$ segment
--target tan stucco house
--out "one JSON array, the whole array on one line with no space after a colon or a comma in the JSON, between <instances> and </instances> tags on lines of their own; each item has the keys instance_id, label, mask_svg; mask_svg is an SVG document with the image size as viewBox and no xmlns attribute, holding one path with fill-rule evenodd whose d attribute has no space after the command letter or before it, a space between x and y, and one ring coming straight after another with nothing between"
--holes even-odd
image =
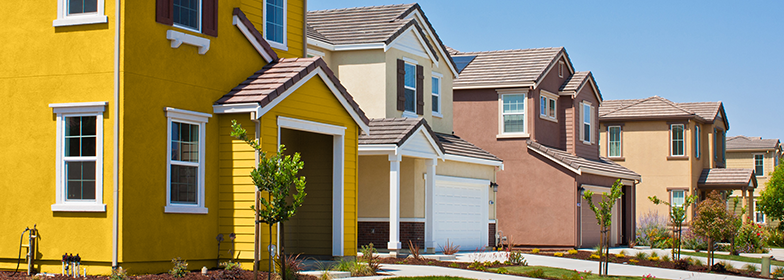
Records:
<instances>
[{"instance_id":1,"label":"tan stucco house","mask_svg":"<svg viewBox=\"0 0 784 280\"><path fill-rule=\"evenodd\" d=\"M503 167L500 159L453 134L452 83L458 76L456 65L418 4L406 4L329 10L309 11L307 15L307 37L308 55L322 57L370 118L371 131L359 137L358 214L358 245L373 244L394 254L411 243L432 252L449 241L466 250L482 249L495 244L495 191L491 186L496 182L495 172Z\"/></svg>"},{"instance_id":2,"label":"tan stucco house","mask_svg":"<svg viewBox=\"0 0 784 280\"><path fill-rule=\"evenodd\" d=\"M736 136L728 137L726 142L727 146L727 168L753 168L758 184L754 197L755 203L752 210L754 214L753 218L756 223L769 223L764 214L756 209L756 200L764 189L767 183L770 178L770 174L780 162L782 158L782 147L779 139L763 139L760 137L750 137L742 136Z\"/></svg>"},{"instance_id":3,"label":"tan stucco house","mask_svg":"<svg viewBox=\"0 0 784 280\"><path fill-rule=\"evenodd\" d=\"M603 102L602 96L591 72L575 72L565 48L549 48L476 52L460 52L452 49L453 57L461 71L454 85L454 126L457 133L478 146L504 159L504 170L498 172L497 213L499 233L515 246L563 248L591 247L599 243L600 231L595 215L581 196L586 189L595 192L594 201L599 201L602 193L608 192L615 181L621 178L624 194L614 208L611 241L612 245L625 244L634 238L635 185L642 179L639 174L600 155L599 150L598 108Z\"/></svg>"},{"instance_id":4,"label":"tan stucco house","mask_svg":"<svg viewBox=\"0 0 784 280\"><path fill-rule=\"evenodd\" d=\"M637 186L637 218L652 211L666 217L669 211L667 205L654 205L647 197L655 196L676 205L682 203L686 196L698 194L700 199L704 198L707 192L714 190L726 191L739 190L744 198L753 196L757 183L753 170L748 167L742 168L727 168L725 136L729 126L722 102L675 103L658 95L643 99L617 100L607 100L599 107L600 135L601 151L602 155L621 165L640 173L646 179Z\"/></svg>"}]
</instances>

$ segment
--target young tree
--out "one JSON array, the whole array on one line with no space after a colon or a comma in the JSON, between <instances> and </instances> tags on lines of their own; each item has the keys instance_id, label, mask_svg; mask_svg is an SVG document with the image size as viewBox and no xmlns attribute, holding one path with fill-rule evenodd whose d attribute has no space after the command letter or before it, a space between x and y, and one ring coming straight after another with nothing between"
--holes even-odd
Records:
<instances>
[{"instance_id":1,"label":"young tree","mask_svg":"<svg viewBox=\"0 0 784 280\"><path fill-rule=\"evenodd\" d=\"M300 159L300 154L296 153L292 156L284 154L285 148L283 144L279 146L276 154L269 156L261 149L261 145L257 140L248 138L247 133L236 120L232 120L232 136L247 143L259 154L259 165L252 170L250 175L255 185L260 192L265 192L269 194L270 200L260 197L261 208L257 210L254 206L250 206L257 213L259 218L255 223L265 223L271 226L281 222L279 235L283 236L284 228L283 223L295 215L298 208L303 204L306 194L304 190L306 181L304 176L298 176L298 172L304 167L304 163ZM283 268L280 274L282 278L286 280L285 261L281 262ZM282 259L285 260L285 254L284 245L279 243ZM296 188L296 192L290 199L289 192L292 187ZM285 238L280 238L282 243ZM258 258L253 262L258 263Z\"/></svg>"},{"instance_id":2,"label":"young tree","mask_svg":"<svg viewBox=\"0 0 784 280\"><path fill-rule=\"evenodd\" d=\"M769 218L781 221L784 221L784 164L779 164L770 175L770 178L766 185L766 188L761 193L759 200L757 201L757 205L762 212ZM779 230L784 230L784 222L779 224Z\"/></svg>"},{"instance_id":3,"label":"young tree","mask_svg":"<svg viewBox=\"0 0 784 280\"><path fill-rule=\"evenodd\" d=\"M709 193L707 199L698 203L696 208L697 212L695 217L692 221L693 229L696 234L708 239L708 265L712 266L714 262L714 242L719 241L732 236L737 229L735 224L734 213L730 213L727 209L726 202L720 193L714 190Z\"/></svg>"},{"instance_id":4,"label":"young tree","mask_svg":"<svg viewBox=\"0 0 784 280\"><path fill-rule=\"evenodd\" d=\"M611 224L612 209L617 200L623 195L621 180L618 178L611 188L609 195L602 193L598 209L593 202L593 192L589 190L585 190L582 197L587 201L590 208L595 214L598 223L600 227L600 240L599 249L600 253L599 270L599 275L608 275L609 242L610 238L609 231Z\"/></svg>"},{"instance_id":5,"label":"young tree","mask_svg":"<svg viewBox=\"0 0 784 280\"><path fill-rule=\"evenodd\" d=\"M676 260L680 259L681 253L681 244L682 226L686 219L686 215L688 207L692 205L697 199L697 195L694 195L685 197L682 205L677 206L673 206L671 203L661 200L655 196L651 197L648 197L655 205L664 204L670 207L670 221L673 225L673 236L678 237L673 245L673 256Z\"/></svg>"}]
</instances>

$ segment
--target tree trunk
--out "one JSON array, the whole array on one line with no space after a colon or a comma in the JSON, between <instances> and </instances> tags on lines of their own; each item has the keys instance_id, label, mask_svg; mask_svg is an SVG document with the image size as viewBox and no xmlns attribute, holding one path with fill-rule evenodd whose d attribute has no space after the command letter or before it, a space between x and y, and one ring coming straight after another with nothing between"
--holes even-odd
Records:
<instances>
[{"instance_id":1,"label":"tree trunk","mask_svg":"<svg viewBox=\"0 0 784 280\"><path fill-rule=\"evenodd\" d=\"M285 238L284 237L284 225L281 221L281 223L279 223L279 244L280 254L279 258L281 263L281 269L280 274L282 278L282 280L286 280L287 278L286 265L286 259L284 243Z\"/></svg>"},{"instance_id":2,"label":"tree trunk","mask_svg":"<svg viewBox=\"0 0 784 280\"><path fill-rule=\"evenodd\" d=\"M608 227L606 230L608 231L606 235L606 239L605 246L606 254L604 266L604 275L606 276L608 275L609 259L609 249L610 235L611 231Z\"/></svg>"},{"instance_id":3,"label":"tree trunk","mask_svg":"<svg viewBox=\"0 0 784 280\"><path fill-rule=\"evenodd\" d=\"M603 257L604 249L603 245L604 241L604 233L605 235L604 226L602 222L602 224L600 227L600 233L599 252L599 273L600 277L602 274L602 270L603 266L602 267L603 261Z\"/></svg>"}]
</instances>

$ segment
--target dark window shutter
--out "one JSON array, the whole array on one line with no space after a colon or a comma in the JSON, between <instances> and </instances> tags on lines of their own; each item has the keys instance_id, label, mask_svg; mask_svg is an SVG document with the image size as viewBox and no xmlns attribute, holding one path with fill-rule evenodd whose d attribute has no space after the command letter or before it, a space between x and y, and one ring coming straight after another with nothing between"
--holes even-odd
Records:
<instances>
[{"instance_id":1,"label":"dark window shutter","mask_svg":"<svg viewBox=\"0 0 784 280\"><path fill-rule=\"evenodd\" d=\"M203 34L215 37L219 36L218 35L218 0L203 0L202 25L203 26L202 30Z\"/></svg>"},{"instance_id":2,"label":"dark window shutter","mask_svg":"<svg viewBox=\"0 0 784 280\"><path fill-rule=\"evenodd\" d=\"M156 22L168 25L173 25L173 0L156 0Z\"/></svg>"},{"instance_id":3,"label":"dark window shutter","mask_svg":"<svg viewBox=\"0 0 784 280\"><path fill-rule=\"evenodd\" d=\"M397 61L397 110L401 111L405 111L405 62L399 58Z\"/></svg>"},{"instance_id":4,"label":"dark window shutter","mask_svg":"<svg viewBox=\"0 0 784 280\"><path fill-rule=\"evenodd\" d=\"M417 101L416 108L416 112L419 116L424 114L424 86L424 69L422 65L417 65L416 69L416 97Z\"/></svg>"}]
</instances>

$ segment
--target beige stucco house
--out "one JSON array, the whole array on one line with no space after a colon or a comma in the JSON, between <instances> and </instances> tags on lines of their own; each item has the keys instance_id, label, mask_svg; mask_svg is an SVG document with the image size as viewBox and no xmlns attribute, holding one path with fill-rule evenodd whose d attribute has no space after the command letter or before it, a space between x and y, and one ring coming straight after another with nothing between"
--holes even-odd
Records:
<instances>
[{"instance_id":1,"label":"beige stucco house","mask_svg":"<svg viewBox=\"0 0 784 280\"><path fill-rule=\"evenodd\" d=\"M641 174L646 179L637 186L637 219L652 211L666 217L669 210L667 205L654 205L647 197L655 196L676 205L683 202L686 196L697 194L701 200L711 190L729 191L739 190L743 198L752 197L757 184L753 171L750 167L740 168L727 168L725 136L729 126L722 102L676 103L659 96L655 96L643 99L619 100L607 100L599 107L600 135L600 145L602 155Z\"/></svg>"},{"instance_id":2,"label":"beige stucco house","mask_svg":"<svg viewBox=\"0 0 784 280\"><path fill-rule=\"evenodd\" d=\"M727 168L753 168L758 184L754 197L755 203L752 210L754 214L753 218L756 223L769 223L764 214L756 210L756 200L764 189L767 183L770 178L770 174L779 163L782 158L782 147L779 139L763 139L760 137L732 136L727 138Z\"/></svg>"},{"instance_id":3,"label":"beige stucco house","mask_svg":"<svg viewBox=\"0 0 784 280\"><path fill-rule=\"evenodd\" d=\"M373 244L394 254L411 243L432 252L449 241L467 250L482 249L495 244L495 173L504 166L500 159L453 134L452 83L459 76L455 64L418 4L408 4L315 11L307 13L307 43L309 56L321 56L371 119L369 134L360 135L359 155L358 245Z\"/></svg>"}]
</instances>

